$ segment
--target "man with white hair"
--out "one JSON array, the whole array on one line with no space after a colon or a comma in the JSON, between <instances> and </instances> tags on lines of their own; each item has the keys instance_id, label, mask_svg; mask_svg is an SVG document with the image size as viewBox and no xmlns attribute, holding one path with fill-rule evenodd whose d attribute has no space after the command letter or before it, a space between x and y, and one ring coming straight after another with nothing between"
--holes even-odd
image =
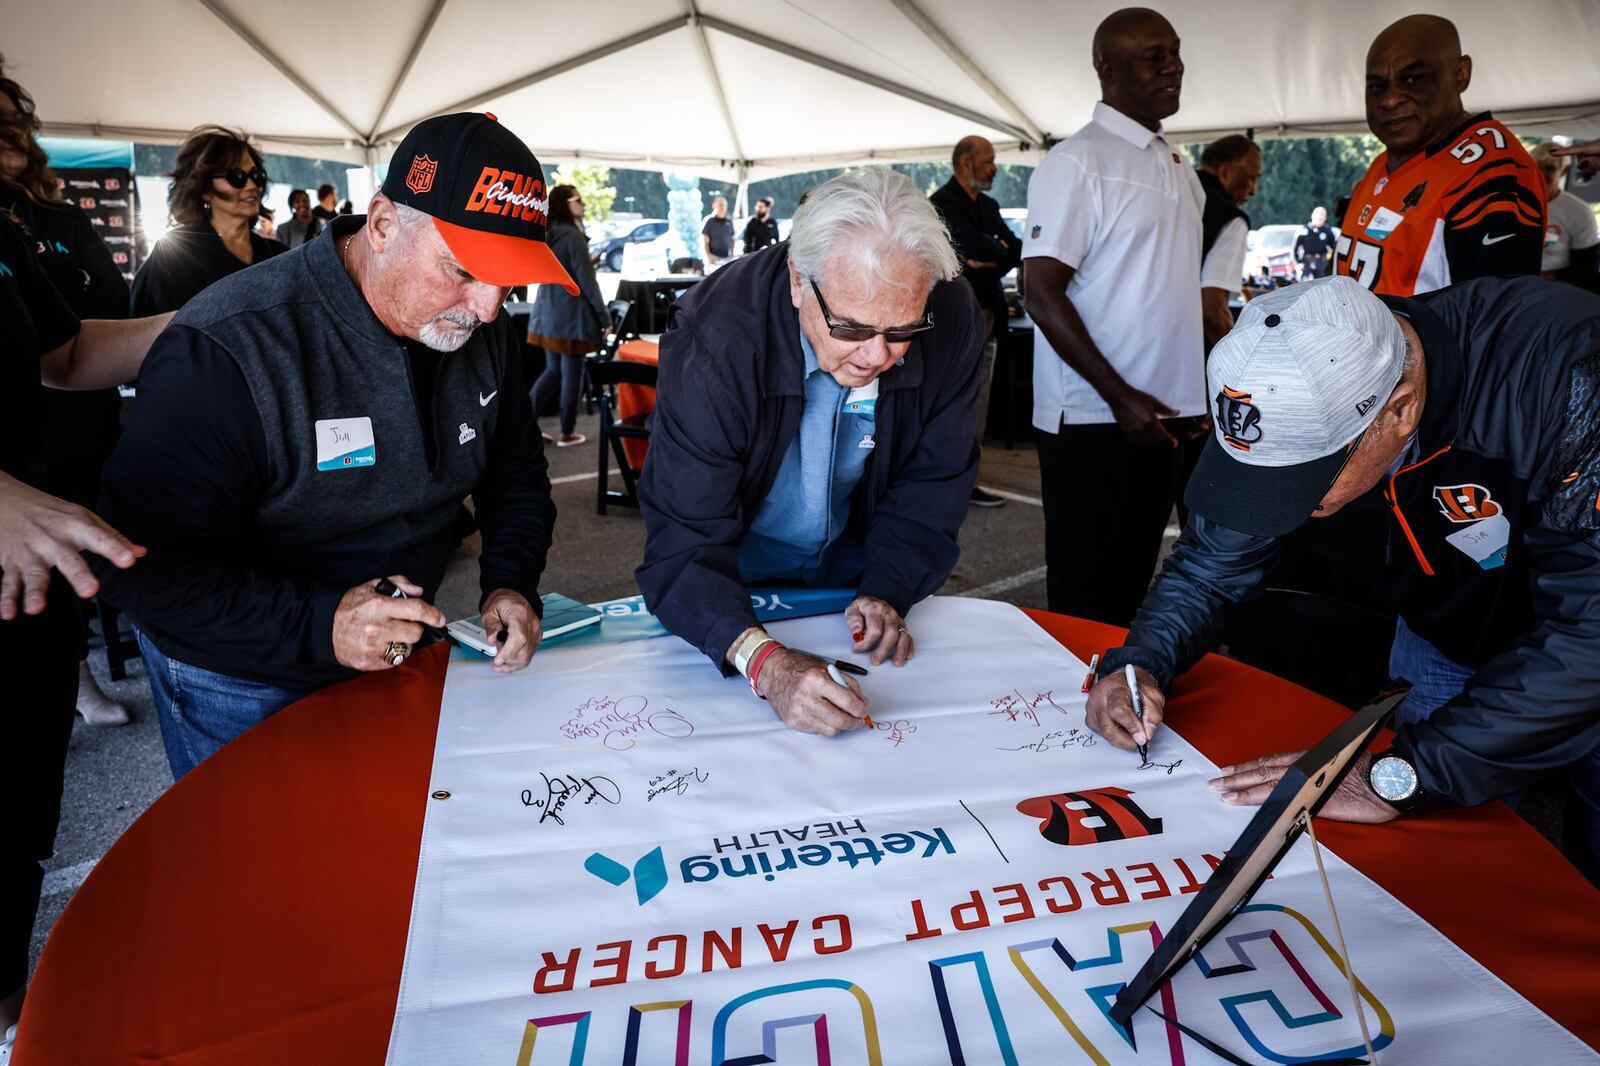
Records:
<instances>
[{"instance_id":1,"label":"man with white hair","mask_svg":"<svg viewBox=\"0 0 1600 1066\"><path fill-rule=\"evenodd\" d=\"M1397 737L1388 752L1363 757L1321 814L1337 819L1382 823L1409 809L1482 804L1564 768L1573 792L1566 819L1569 855L1600 884L1600 510L1600 297L1537 277L1480 279L1415 298L1375 296L1350 277L1308 281L1253 300L1207 362L1216 427L1186 492L1192 518L1137 614L1124 645L1105 653L1085 713L1090 726L1120 748L1147 744L1165 716L1165 696L1176 678L1216 645L1231 607L1256 593L1286 543L1363 578L1376 607L1399 616L1388 671L1413 685L1395 713ZM1228 803L1260 804L1296 756L1282 753L1224 769L1212 784ZM1136 720L1124 674L1134 666L1145 712Z\"/></svg>"},{"instance_id":2,"label":"man with white hair","mask_svg":"<svg viewBox=\"0 0 1600 1066\"><path fill-rule=\"evenodd\" d=\"M983 319L969 285L954 283L960 269L947 230L933 207L906 177L885 169L846 173L813 188L794 213L790 242L727 265L676 305L661 347L661 372L650 454L638 489L648 540L636 576L647 605L665 626L704 652L726 675L743 674L785 724L798 731L831 735L869 724L867 701L856 686L835 683L824 662L775 642L757 623L746 587L755 583L857 589L844 616L856 646L877 662L906 663L915 647L904 620L911 607L943 585L958 557L957 535L976 476L978 453L974 437Z\"/></svg>"},{"instance_id":3,"label":"man with white hair","mask_svg":"<svg viewBox=\"0 0 1600 1066\"><path fill-rule=\"evenodd\" d=\"M341 216L303 247L220 281L187 305L156 343L139 376L140 400L107 467L101 513L149 551L147 566L129 572L101 566L102 596L134 619L175 778L248 728L310 691L358 673L397 666L444 615L427 601L438 593L459 502L472 493L483 538L480 575L484 629L498 638L497 671L526 667L541 637L538 589L555 518L540 438L533 424L518 339L499 312L509 286L546 281L578 290L544 243L547 197L539 162L493 115L463 113L426 120L406 135L366 216Z\"/></svg>"}]
</instances>

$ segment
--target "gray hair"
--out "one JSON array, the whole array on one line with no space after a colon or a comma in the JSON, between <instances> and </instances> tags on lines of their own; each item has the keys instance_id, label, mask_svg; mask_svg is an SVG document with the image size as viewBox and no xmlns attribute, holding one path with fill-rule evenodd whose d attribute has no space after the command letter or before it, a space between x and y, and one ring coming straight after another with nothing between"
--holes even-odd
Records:
<instances>
[{"instance_id":1,"label":"gray hair","mask_svg":"<svg viewBox=\"0 0 1600 1066\"><path fill-rule=\"evenodd\" d=\"M401 228L409 234L425 221L431 219L426 213L407 205L390 200Z\"/></svg>"},{"instance_id":2,"label":"gray hair","mask_svg":"<svg viewBox=\"0 0 1600 1066\"><path fill-rule=\"evenodd\" d=\"M803 276L814 279L822 269L842 258L852 258L868 279L905 289L925 279L891 275L886 269L889 261L906 258L921 267L929 284L953 279L959 274L959 263L947 228L934 207L906 176L883 167L846 172L811 189L794 213L789 244L789 259Z\"/></svg>"}]
</instances>

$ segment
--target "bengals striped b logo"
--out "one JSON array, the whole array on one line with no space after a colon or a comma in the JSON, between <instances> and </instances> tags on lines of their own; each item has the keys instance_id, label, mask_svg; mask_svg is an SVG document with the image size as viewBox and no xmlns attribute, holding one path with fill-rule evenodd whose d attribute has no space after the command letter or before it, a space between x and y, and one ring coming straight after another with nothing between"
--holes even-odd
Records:
<instances>
[{"instance_id":1,"label":"bengals striped b logo","mask_svg":"<svg viewBox=\"0 0 1600 1066\"><path fill-rule=\"evenodd\" d=\"M1436 486L1433 491L1434 498L1446 518L1453 523L1467 524L1500 514L1502 509L1492 498L1488 489L1475 483L1449 486Z\"/></svg>"},{"instance_id":2,"label":"bengals striped b logo","mask_svg":"<svg viewBox=\"0 0 1600 1066\"><path fill-rule=\"evenodd\" d=\"M1065 846L1082 845L1161 834L1162 819L1149 817L1131 798L1132 791L1118 787L1106 787L1025 799L1016 805L1020 813L1040 818L1040 834L1052 843Z\"/></svg>"}]
</instances>

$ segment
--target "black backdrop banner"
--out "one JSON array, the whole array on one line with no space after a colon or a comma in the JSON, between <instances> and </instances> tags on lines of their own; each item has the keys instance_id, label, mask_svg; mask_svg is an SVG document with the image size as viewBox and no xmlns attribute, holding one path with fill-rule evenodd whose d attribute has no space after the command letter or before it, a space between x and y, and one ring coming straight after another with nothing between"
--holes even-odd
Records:
<instances>
[{"instance_id":1,"label":"black backdrop banner","mask_svg":"<svg viewBox=\"0 0 1600 1066\"><path fill-rule=\"evenodd\" d=\"M83 210L97 232L107 245L117 266L130 285L145 254L138 223L138 210L136 186L130 170L118 167L56 169L63 197Z\"/></svg>"}]
</instances>

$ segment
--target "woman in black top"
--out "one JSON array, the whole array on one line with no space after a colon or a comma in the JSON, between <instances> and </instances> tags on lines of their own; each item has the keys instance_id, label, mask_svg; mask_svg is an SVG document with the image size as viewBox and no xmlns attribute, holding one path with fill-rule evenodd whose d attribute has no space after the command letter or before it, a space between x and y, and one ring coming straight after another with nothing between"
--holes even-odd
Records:
<instances>
[{"instance_id":1,"label":"woman in black top","mask_svg":"<svg viewBox=\"0 0 1600 1066\"><path fill-rule=\"evenodd\" d=\"M268 181L261 153L243 134L212 125L195 130L179 149L168 196L170 218L174 227L161 239L133 281L132 312L137 316L177 310L216 280L287 250L282 244L253 232Z\"/></svg>"},{"instance_id":2,"label":"woman in black top","mask_svg":"<svg viewBox=\"0 0 1600 1066\"><path fill-rule=\"evenodd\" d=\"M127 317L128 287L109 250L79 207L61 199L58 183L37 140L38 124L31 96L11 78L0 77L0 208L32 246L41 269L74 314L81 319L119 319ZM53 495L91 509L99 496L101 471L118 437L121 399L115 388L84 392L44 389L39 396L44 425L40 446L46 464L45 489ZM130 720L127 710L102 692L88 667L87 603L76 635L78 686L76 707L90 725L124 725Z\"/></svg>"},{"instance_id":3,"label":"woman in black top","mask_svg":"<svg viewBox=\"0 0 1600 1066\"><path fill-rule=\"evenodd\" d=\"M554 438L557 448L581 444L587 439L574 431L585 356L601 348L609 326L609 317L588 250L588 239L582 228L583 202L579 191L572 185L558 185L549 191L548 247L580 288L579 295L570 295L561 285L540 284L529 321L528 342L545 349L546 368L533 387L532 400L536 417L559 391L560 437Z\"/></svg>"}]
</instances>

